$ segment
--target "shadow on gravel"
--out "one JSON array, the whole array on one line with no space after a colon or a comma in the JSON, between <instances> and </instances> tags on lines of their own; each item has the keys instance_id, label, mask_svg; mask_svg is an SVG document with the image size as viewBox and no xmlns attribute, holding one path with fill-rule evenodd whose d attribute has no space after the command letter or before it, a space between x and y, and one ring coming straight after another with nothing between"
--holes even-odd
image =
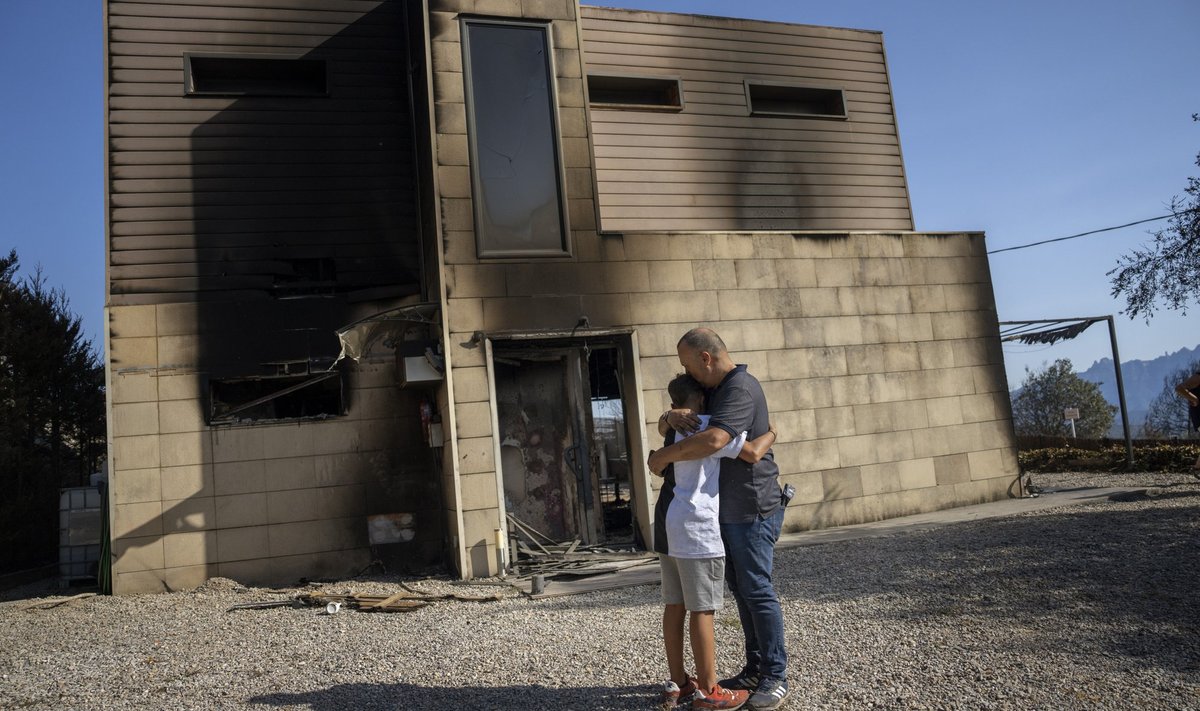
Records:
<instances>
[{"instance_id":1,"label":"shadow on gravel","mask_svg":"<svg viewBox=\"0 0 1200 711\"><path fill-rule=\"evenodd\" d=\"M1064 628L1072 628L1071 639L1084 642L1081 654L1119 655L1133 662L1192 672L1200 671L1200 492L1167 492L1151 497L1163 506L1129 503L1130 508L1081 508L1048 514L976 521L886 538L780 551L777 555L775 582L782 598L825 601L883 600L879 615L907 623L933 619L985 625L989 618L1015 631L1014 638L1033 631L1033 652Z\"/></svg>"},{"instance_id":2,"label":"shadow on gravel","mask_svg":"<svg viewBox=\"0 0 1200 711\"><path fill-rule=\"evenodd\" d=\"M498 688L472 687L455 688L433 687L405 683L387 684L338 684L327 689L297 693L277 693L251 697L245 701L249 704L276 706L306 706L314 711L343 711L348 709L379 710L445 708L456 708L477 710L546 709L586 708L602 711L650 708L654 700L654 691L648 686L622 687L584 687L568 689L557 689L538 686L518 686Z\"/></svg>"}]
</instances>

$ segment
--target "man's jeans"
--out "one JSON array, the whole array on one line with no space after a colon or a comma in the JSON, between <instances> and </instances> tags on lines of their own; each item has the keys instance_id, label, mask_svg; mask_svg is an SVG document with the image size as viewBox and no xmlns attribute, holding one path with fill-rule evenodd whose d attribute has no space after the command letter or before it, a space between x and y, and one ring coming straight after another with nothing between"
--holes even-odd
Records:
<instances>
[{"instance_id":1,"label":"man's jeans","mask_svg":"<svg viewBox=\"0 0 1200 711\"><path fill-rule=\"evenodd\" d=\"M785 510L782 506L767 517L757 516L754 521L745 523L720 524L720 529L726 552L726 580L734 596L745 637L747 666L764 678L786 679L787 657L784 642L783 621L781 607L772 584L774 546L780 536Z\"/></svg>"}]
</instances>

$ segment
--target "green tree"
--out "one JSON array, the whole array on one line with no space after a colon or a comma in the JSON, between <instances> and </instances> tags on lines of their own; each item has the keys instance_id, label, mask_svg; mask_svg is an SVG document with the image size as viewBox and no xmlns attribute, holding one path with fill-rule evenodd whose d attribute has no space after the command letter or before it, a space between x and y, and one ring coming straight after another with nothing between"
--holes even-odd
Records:
<instances>
[{"instance_id":1,"label":"green tree","mask_svg":"<svg viewBox=\"0 0 1200 711\"><path fill-rule=\"evenodd\" d=\"M1140 437L1155 438L1180 437L1193 438L1198 435L1190 426L1187 402L1175 392L1175 386L1187 379L1192 375L1200 371L1200 359L1176 370L1164 378L1162 389L1152 401L1141 428Z\"/></svg>"},{"instance_id":2,"label":"green tree","mask_svg":"<svg viewBox=\"0 0 1200 711\"><path fill-rule=\"evenodd\" d=\"M1158 307L1184 312L1200 300L1200 178L1190 177L1185 191L1186 197L1173 197L1169 205L1172 215L1166 228L1151 233L1153 241L1118 258L1117 266L1108 272L1111 281L1113 297L1124 296L1126 303L1125 313L1131 316L1143 315L1148 321ZM1192 114L1193 121L1200 121L1200 114ZM1200 153L1195 162L1200 167Z\"/></svg>"},{"instance_id":3,"label":"green tree","mask_svg":"<svg viewBox=\"0 0 1200 711\"><path fill-rule=\"evenodd\" d=\"M82 333L81 320L70 311L66 296L61 290L48 288L39 270L32 277L17 279L19 262L15 250L0 258L0 486L5 493L0 498L0 570L17 568L53 560L56 554L58 521L58 489L87 483L88 475L97 469L105 456L104 375L99 356Z\"/></svg>"},{"instance_id":4,"label":"green tree","mask_svg":"<svg viewBox=\"0 0 1200 711\"><path fill-rule=\"evenodd\" d=\"M1116 409L1105 400L1098 385L1081 379L1074 371L1070 359L1060 359L1036 372L1026 368L1026 377L1018 393L1012 401L1014 425L1017 435L1061 435L1069 433L1069 428L1064 419L1064 410L1076 407L1081 415L1075 424L1077 436L1084 438L1100 438L1106 436L1113 423Z\"/></svg>"}]
</instances>

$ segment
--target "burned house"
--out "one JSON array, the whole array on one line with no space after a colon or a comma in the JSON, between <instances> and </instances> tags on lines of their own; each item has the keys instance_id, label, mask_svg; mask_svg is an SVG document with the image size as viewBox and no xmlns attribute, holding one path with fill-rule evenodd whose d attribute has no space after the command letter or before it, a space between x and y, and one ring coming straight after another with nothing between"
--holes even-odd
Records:
<instances>
[{"instance_id":1,"label":"burned house","mask_svg":"<svg viewBox=\"0 0 1200 711\"><path fill-rule=\"evenodd\" d=\"M644 466L683 332L698 324L712 325L764 384L781 437L774 450L784 478L799 490L785 521L790 530L855 523L1006 497L1018 473L983 234L915 232L881 36L878 32L579 6L575 0L106 0L107 332L113 579L116 593L188 588L217 575L252 583L355 574L378 560L393 571L441 566L463 577L494 575L503 564L514 519L557 540L647 546L656 484Z\"/></svg>"}]
</instances>

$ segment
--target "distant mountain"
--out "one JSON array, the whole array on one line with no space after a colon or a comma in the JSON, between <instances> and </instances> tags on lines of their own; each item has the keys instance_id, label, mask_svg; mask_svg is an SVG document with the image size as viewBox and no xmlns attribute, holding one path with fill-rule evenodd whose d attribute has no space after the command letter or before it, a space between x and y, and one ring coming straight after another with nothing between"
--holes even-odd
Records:
<instances>
[{"instance_id":1,"label":"distant mountain","mask_svg":"<svg viewBox=\"0 0 1200 711\"><path fill-rule=\"evenodd\" d=\"M1135 436L1144 420L1150 404L1163 388L1164 378L1171 376L1176 370L1187 367L1192 362L1200 359L1200 345L1192 349L1184 348L1148 361L1136 360L1122 362L1122 375L1131 430ZM1113 405L1118 405L1119 400L1117 392L1115 372L1112 358L1102 358L1078 374L1082 379L1099 384L1103 396ZM1122 436L1119 412L1110 435L1116 437Z\"/></svg>"},{"instance_id":2,"label":"distant mountain","mask_svg":"<svg viewBox=\"0 0 1200 711\"><path fill-rule=\"evenodd\" d=\"M1136 437L1143 423L1151 403L1162 390L1164 379L1195 361L1200 360L1200 345L1192 349L1184 348L1148 361L1138 360L1122 362L1122 376L1128 409L1131 433ZM1115 406L1119 405L1115 372L1112 358L1102 358L1083 371L1077 371L1081 379L1098 384L1103 395L1109 403ZM1123 438L1120 415L1118 411L1109 435L1115 438ZM1010 396L1014 398L1020 393L1020 387L1010 392Z\"/></svg>"}]
</instances>

